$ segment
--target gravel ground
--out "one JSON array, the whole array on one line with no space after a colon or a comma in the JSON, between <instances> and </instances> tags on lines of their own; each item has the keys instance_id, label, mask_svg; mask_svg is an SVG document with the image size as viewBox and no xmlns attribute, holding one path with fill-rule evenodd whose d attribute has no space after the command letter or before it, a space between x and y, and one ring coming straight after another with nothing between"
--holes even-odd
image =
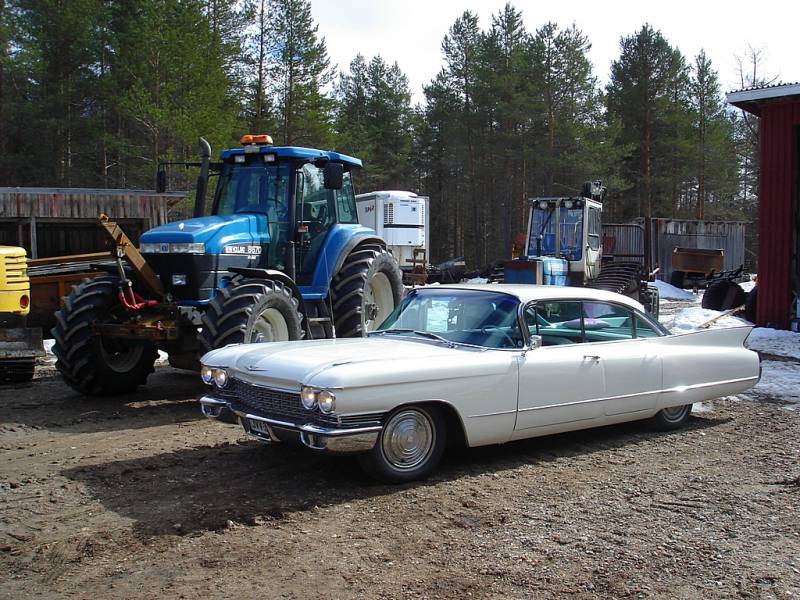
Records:
<instances>
[{"instance_id":1,"label":"gravel ground","mask_svg":"<svg viewBox=\"0 0 800 600\"><path fill-rule=\"evenodd\" d=\"M450 450L437 474L426 482L401 486L378 485L362 475L353 459L319 456L299 448L267 447L242 437L238 428L201 419L195 400L201 389L196 376L161 367L140 394L115 401L88 400L76 395L46 368L32 384L21 388L0 388L0 445L4 458L0 490L0 598L224 598L552 598L559 597L796 598L800 593L800 414L774 405L727 398L702 407L685 430L659 434L635 423L487 448Z\"/></svg>"}]
</instances>

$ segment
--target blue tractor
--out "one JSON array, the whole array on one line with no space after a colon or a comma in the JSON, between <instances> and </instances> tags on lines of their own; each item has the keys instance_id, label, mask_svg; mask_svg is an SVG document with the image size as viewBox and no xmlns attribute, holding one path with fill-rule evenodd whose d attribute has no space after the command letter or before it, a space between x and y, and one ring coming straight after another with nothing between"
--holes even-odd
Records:
<instances>
[{"instance_id":1,"label":"blue tractor","mask_svg":"<svg viewBox=\"0 0 800 600\"><path fill-rule=\"evenodd\" d=\"M115 242L115 260L107 274L87 280L75 287L56 316L57 324L53 331L58 369L71 387L86 395L105 396L129 393L145 382L161 350L167 352L172 367L198 369L198 357L209 350L229 344L362 336L381 323L399 301L403 292L401 271L381 238L371 229L358 225L352 173L363 165L360 160L343 154L299 147L274 146L269 135L243 136L242 147L223 151L219 163L210 163L210 147L201 139L203 154L199 169L194 218L159 226L142 234L138 252L114 223L101 222ZM209 216L205 216L205 188L212 177L218 177ZM158 187L163 189L166 177L159 171Z\"/></svg>"}]
</instances>

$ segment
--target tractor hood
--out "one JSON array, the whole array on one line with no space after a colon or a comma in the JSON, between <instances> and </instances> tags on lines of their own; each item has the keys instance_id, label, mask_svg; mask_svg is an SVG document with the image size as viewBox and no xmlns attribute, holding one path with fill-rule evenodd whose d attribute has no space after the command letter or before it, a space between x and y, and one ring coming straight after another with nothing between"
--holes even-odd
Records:
<instances>
[{"instance_id":1,"label":"tractor hood","mask_svg":"<svg viewBox=\"0 0 800 600\"><path fill-rule=\"evenodd\" d=\"M178 221L159 226L144 233L140 238L140 244L148 244L201 243L205 244L205 252L211 254L218 254L225 245L232 244L267 244L270 239L268 231L266 215L248 213L242 214L208 216Z\"/></svg>"}]
</instances>

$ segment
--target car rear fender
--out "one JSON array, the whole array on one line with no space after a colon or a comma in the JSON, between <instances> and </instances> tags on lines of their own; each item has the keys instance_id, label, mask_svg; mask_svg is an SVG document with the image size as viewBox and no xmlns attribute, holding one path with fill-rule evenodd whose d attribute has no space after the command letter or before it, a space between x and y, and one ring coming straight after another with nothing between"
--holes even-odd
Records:
<instances>
[{"instance_id":1,"label":"car rear fender","mask_svg":"<svg viewBox=\"0 0 800 600\"><path fill-rule=\"evenodd\" d=\"M662 350L663 366L663 389L659 402L659 408L692 403L742 392L754 386L758 381L760 372L759 357L756 353L744 347L744 343L752 327L731 328L701 331L667 337L659 339Z\"/></svg>"}]
</instances>

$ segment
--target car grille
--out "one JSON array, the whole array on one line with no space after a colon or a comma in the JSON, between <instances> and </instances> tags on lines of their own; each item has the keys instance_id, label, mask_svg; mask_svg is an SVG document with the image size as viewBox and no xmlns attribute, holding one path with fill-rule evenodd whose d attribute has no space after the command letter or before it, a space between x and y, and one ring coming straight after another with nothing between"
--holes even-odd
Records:
<instances>
[{"instance_id":1,"label":"car grille","mask_svg":"<svg viewBox=\"0 0 800 600\"><path fill-rule=\"evenodd\" d=\"M231 402L233 408L242 412L247 412L254 415L300 425L311 424L322 427L351 428L380 425L382 421L382 414L373 414L349 416L324 415L316 411L309 411L302 407L299 393L279 390L253 385L237 379L232 379L224 390L220 390L225 398Z\"/></svg>"}]
</instances>

